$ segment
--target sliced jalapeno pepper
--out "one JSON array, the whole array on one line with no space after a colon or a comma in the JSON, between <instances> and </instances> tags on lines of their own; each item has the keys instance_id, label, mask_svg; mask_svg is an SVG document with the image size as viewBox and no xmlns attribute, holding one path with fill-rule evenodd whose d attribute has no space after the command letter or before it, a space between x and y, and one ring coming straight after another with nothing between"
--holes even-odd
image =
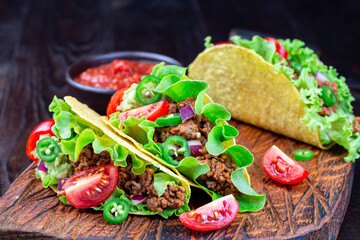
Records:
<instances>
[{"instance_id":1,"label":"sliced jalapeno pepper","mask_svg":"<svg viewBox=\"0 0 360 240\"><path fill-rule=\"evenodd\" d=\"M310 150L304 149L299 149L295 150L293 155L294 159L303 161L312 159L314 156L314 152Z\"/></svg>"},{"instance_id":2,"label":"sliced jalapeno pepper","mask_svg":"<svg viewBox=\"0 0 360 240\"><path fill-rule=\"evenodd\" d=\"M299 75L302 69L301 65L295 62L290 62L290 67L295 70Z\"/></svg>"},{"instance_id":3,"label":"sliced jalapeno pepper","mask_svg":"<svg viewBox=\"0 0 360 240\"><path fill-rule=\"evenodd\" d=\"M48 138L44 138L39 141L36 146L36 151L40 159L45 162L51 162L55 160L58 156L60 151L60 148L58 144L54 139L47 137Z\"/></svg>"},{"instance_id":4,"label":"sliced jalapeno pepper","mask_svg":"<svg viewBox=\"0 0 360 240\"><path fill-rule=\"evenodd\" d=\"M164 144L164 156L166 161L170 164L176 166L180 163L172 157L174 156L178 157L179 153L180 154L184 156L184 158L190 156L191 154L190 148L186 139L180 136L171 136L166 139L166 140Z\"/></svg>"},{"instance_id":5,"label":"sliced jalapeno pepper","mask_svg":"<svg viewBox=\"0 0 360 240\"><path fill-rule=\"evenodd\" d=\"M326 85L322 87L321 99L323 100L326 105L330 107L336 104L337 103L337 99L336 94Z\"/></svg>"},{"instance_id":6,"label":"sliced jalapeno pepper","mask_svg":"<svg viewBox=\"0 0 360 240\"><path fill-rule=\"evenodd\" d=\"M130 207L128 203L124 200L119 198L115 198L106 203L103 210L103 215L106 221L107 221L112 224L118 224L124 221L127 217L129 213L130 209Z\"/></svg>"},{"instance_id":7,"label":"sliced jalapeno pepper","mask_svg":"<svg viewBox=\"0 0 360 240\"><path fill-rule=\"evenodd\" d=\"M173 113L175 114L171 114L167 115L157 118L156 122L159 127L171 126L175 126L180 124L182 123L182 119L181 118L180 113Z\"/></svg>"},{"instance_id":8,"label":"sliced jalapeno pepper","mask_svg":"<svg viewBox=\"0 0 360 240\"><path fill-rule=\"evenodd\" d=\"M151 75L147 75L149 76L144 77L137 87L136 90L136 96L137 98L141 103L146 105L158 102L161 98L161 94L155 91L156 86L160 83L160 79L158 77Z\"/></svg>"}]
</instances>

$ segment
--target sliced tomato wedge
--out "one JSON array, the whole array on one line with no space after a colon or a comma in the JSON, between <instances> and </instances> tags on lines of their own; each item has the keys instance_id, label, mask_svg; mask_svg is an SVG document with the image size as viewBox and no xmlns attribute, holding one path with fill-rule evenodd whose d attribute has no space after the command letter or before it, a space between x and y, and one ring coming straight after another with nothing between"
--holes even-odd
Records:
<instances>
[{"instance_id":1,"label":"sliced tomato wedge","mask_svg":"<svg viewBox=\"0 0 360 240\"><path fill-rule=\"evenodd\" d=\"M123 100L123 96L125 91L129 89L129 87L124 88L120 89L113 94L111 98L107 107L107 112L106 110L107 116L109 116L113 113L117 111L116 108L120 105Z\"/></svg>"},{"instance_id":2,"label":"sliced tomato wedge","mask_svg":"<svg viewBox=\"0 0 360 240\"><path fill-rule=\"evenodd\" d=\"M32 160L36 162L38 162L38 159L34 157L32 153L36 148L36 143L39 139L41 135L49 134L50 136L54 136L53 132L52 132L51 128L55 123L53 119L49 119L41 123L34 128L29 137L27 142L26 151L27 156Z\"/></svg>"},{"instance_id":3,"label":"sliced tomato wedge","mask_svg":"<svg viewBox=\"0 0 360 240\"><path fill-rule=\"evenodd\" d=\"M218 45L229 44L234 44L232 42L226 41L222 41L224 42L219 42L214 44L214 46Z\"/></svg>"},{"instance_id":4,"label":"sliced tomato wedge","mask_svg":"<svg viewBox=\"0 0 360 240\"><path fill-rule=\"evenodd\" d=\"M262 164L265 172L270 178L278 182L286 184L295 184L301 181L306 178L310 173L306 170L299 164L293 160L278 148L274 145L267 150L264 155Z\"/></svg>"},{"instance_id":5,"label":"sliced tomato wedge","mask_svg":"<svg viewBox=\"0 0 360 240\"><path fill-rule=\"evenodd\" d=\"M223 227L231 223L235 219L237 215L239 210L239 206L237 201L233 195L228 195L218 199L194 210L187 213L184 213L179 216L180 221L186 226L194 230L203 231L208 231L218 229Z\"/></svg>"},{"instance_id":6,"label":"sliced tomato wedge","mask_svg":"<svg viewBox=\"0 0 360 240\"><path fill-rule=\"evenodd\" d=\"M161 116L167 115L169 112L169 107L170 107L169 103L163 100L159 102L148 105L134 109L119 114L118 119L125 120L130 117L132 116L136 118L140 118L144 116L150 121L154 121Z\"/></svg>"},{"instance_id":7,"label":"sliced tomato wedge","mask_svg":"<svg viewBox=\"0 0 360 240\"><path fill-rule=\"evenodd\" d=\"M118 178L118 168L111 164L104 164L99 166L93 167L82 171L72 176L67 180L63 186L63 189L65 192L66 197L70 204L77 208L87 208L94 207L98 205L106 200L111 196L115 189L117 184Z\"/></svg>"},{"instance_id":8,"label":"sliced tomato wedge","mask_svg":"<svg viewBox=\"0 0 360 240\"><path fill-rule=\"evenodd\" d=\"M280 54L282 60L283 58L287 59L289 57L289 53L287 51L275 38L267 37L263 39L267 40L269 43L273 43L275 45L276 51L276 52Z\"/></svg>"}]
</instances>

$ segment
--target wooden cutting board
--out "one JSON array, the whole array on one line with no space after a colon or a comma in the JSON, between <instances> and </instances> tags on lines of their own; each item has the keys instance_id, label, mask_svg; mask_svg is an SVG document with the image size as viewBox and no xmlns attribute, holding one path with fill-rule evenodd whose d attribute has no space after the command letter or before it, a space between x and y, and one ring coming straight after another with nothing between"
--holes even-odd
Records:
<instances>
[{"instance_id":1,"label":"wooden cutting board","mask_svg":"<svg viewBox=\"0 0 360 240\"><path fill-rule=\"evenodd\" d=\"M110 225L103 218L102 213L91 210L81 210L61 204L55 194L49 189L44 189L40 181L36 179L34 174L35 164L30 165L14 182L6 193L0 199L0 238L12 239L22 237L27 239L34 238L49 238L108 239L192 239L196 238L213 239L336 239L349 202L354 172L354 164L346 163L342 160L346 153L342 148L337 147L324 151L246 124L230 121L240 132L237 143L246 146L254 155L255 161L248 169L250 174L252 187L258 192L267 194L267 201L263 209L255 213L240 213L230 225L216 231L204 232L193 231L181 224L177 217L166 219L154 216L130 216L120 225ZM266 150L274 144L290 156L295 149L304 148L309 149L315 152L315 158L309 161L299 162L311 173L306 179L297 185L288 186L275 182L267 177L262 169L261 162L262 157ZM194 208L210 201L206 194L194 189L191 199L190 207Z\"/></svg>"}]
</instances>

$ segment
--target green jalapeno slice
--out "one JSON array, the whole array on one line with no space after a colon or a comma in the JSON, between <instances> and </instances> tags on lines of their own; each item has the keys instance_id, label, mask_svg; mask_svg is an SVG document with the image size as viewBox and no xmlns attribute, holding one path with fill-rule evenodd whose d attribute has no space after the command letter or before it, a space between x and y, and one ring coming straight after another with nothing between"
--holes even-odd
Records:
<instances>
[{"instance_id":1,"label":"green jalapeno slice","mask_svg":"<svg viewBox=\"0 0 360 240\"><path fill-rule=\"evenodd\" d=\"M115 198L105 204L103 211L103 215L106 221L107 221L112 224L118 224L124 221L127 217L129 213L130 209L130 207L128 203L124 200L119 198Z\"/></svg>"},{"instance_id":2,"label":"green jalapeno slice","mask_svg":"<svg viewBox=\"0 0 360 240\"><path fill-rule=\"evenodd\" d=\"M336 94L326 85L322 87L321 95L321 99L325 102L323 103L330 107L336 104L337 103L337 99Z\"/></svg>"},{"instance_id":3,"label":"green jalapeno slice","mask_svg":"<svg viewBox=\"0 0 360 240\"><path fill-rule=\"evenodd\" d=\"M176 166L180 163L178 161L174 159L174 156L178 158L179 154L180 154L184 156L184 158L190 156L191 154L190 148L186 139L180 136L171 136L166 139L166 140L164 144L164 155L165 159L168 163L172 165Z\"/></svg>"},{"instance_id":4,"label":"green jalapeno slice","mask_svg":"<svg viewBox=\"0 0 360 240\"><path fill-rule=\"evenodd\" d=\"M304 149L298 149L296 150L295 150L293 155L294 159L302 161L309 160L313 158L314 156L314 152L310 150Z\"/></svg>"},{"instance_id":5,"label":"green jalapeno slice","mask_svg":"<svg viewBox=\"0 0 360 240\"><path fill-rule=\"evenodd\" d=\"M59 144L53 139L49 137L45 138L44 138L39 141L36 146L36 151L40 159L45 162L51 162L55 160L58 157L60 150Z\"/></svg>"},{"instance_id":6,"label":"green jalapeno slice","mask_svg":"<svg viewBox=\"0 0 360 240\"><path fill-rule=\"evenodd\" d=\"M149 76L144 77L137 87L136 90L136 96L139 101L143 104L147 105L158 102L160 99L162 94L159 93L154 90L159 83L160 83L160 79L158 77L151 75L147 75Z\"/></svg>"},{"instance_id":7,"label":"green jalapeno slice","mask_svg":"<svg viewBox=\"0 0 360 240\"><path fill-rule=\"evenodd\" d=\"M167 115L157 118L156 122L159 127L174 126L178 125L182 123L182 119L181 118L180 113L173 113L175 114L171 114Z\"/></svg>"}]
</instances>

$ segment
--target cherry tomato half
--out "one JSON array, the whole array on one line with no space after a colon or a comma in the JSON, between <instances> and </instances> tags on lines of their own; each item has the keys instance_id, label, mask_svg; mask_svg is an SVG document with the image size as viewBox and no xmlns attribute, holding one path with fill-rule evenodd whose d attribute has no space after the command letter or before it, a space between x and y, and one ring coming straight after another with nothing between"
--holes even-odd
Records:
<instances>
[{"instance_id":1,"label":"cherry tomato half","mask_svg":"<svg viewBox=\"0 0 360 240\"><path fill-rule=\"evenodd\" d=\"M120 89L113 94L111 98L107 107L107 116L109 116L113 113L117 111L116 108L120 105L123 100L122 98L124 94L124 92L130 87L128 87Z\"/></svg>"},{"instance_id":2,"label":"cherry tomato half","mask_svg":"<svg viewBox=\"0 0 360 240\"><path fill-rule=\"evenodd\" d=\"M276 52L280 54L282 60L283 58L287 59L289 57L289 53L286 50L275 38L267 37L263 39L267 40L269 43L273 43L274 44L276 48Z\"/></svg>"},{"instance_id":3,"label":"cherry tomato half","mask_svg":"<svg viewBox=\"0 0 360 240\"><path fill-rule=\"evenodd\" d=\"M208 231L218 229L223 227L231 223L235 219L237 215L239 210L239 206L237 201L233 195L228 195L218 199L194 210L186 213L181 214L179 217L180 221L186 226L194 230L203 231Z\"/></svg>"},{"instance_id":4,"label":"cherry tomato half","mask_svg":"<svg viewBox=\"0 0 360 240\"><path fill-rule=\"evenodd\" d=\"M142 116L146 116L147 120L151 121L155 121L157 118L168 114L170 105L169 104L169 103L163 100L159 102L134 109L119 114L118 119L125 120L131 116L132 116L136 118L141 118Z\"/></svg>"},{"instance_id":5,"label":"cherry tomato half","mask_svg":"<svg viewBox=\"0 0 360 240\"><path fill-rule=\"evenodd\" d=\"M278 182L286 184L296 184L304 179L308 176L309 172L296 162L289 157L287 155L274 145L267 150L264 155L262 164L265 172L270 178Z\"/></svg>"},{"instance_id":6,"label":"cherry tomato half","mask_svg":"<svg viewBox=\"0 0 360 240\"><path fill-rule=\"evenodd\" d=\"M107 200L111 196L115 189L117 184L118 178L118 168L111 164L105 164L98 166L87 169L77 173L68 179L63 186L63 190L65 191L66 197L70 204L78 208L87 208L94 207Z\"/></svg>"},{"instance_id":7,"label":"cherry tomato half","mask_svg":"<svg viewBox=\"0 0 360 240\"><path fill-rule=\"evenodd\" d=\"M232 44L234 43L227 41L223 41L225 42L219 42L214 44L214 46L219 45L228 44Z\"/></svg>"},{"instance_id":8,"label":"cherry tomato half","mask_svg":"<svg viewBox=\"0 0 360 240\"><path fill-rule=\"evenodd\" d=\"M41 135L48 134L52 136L54 136L53 132L52 132L51 128L55 123L53 119L49 119L41 123L34 128L29 137L27 142L26 151L27 156L32 160L36 162L38 162L38 159L34 157L34 156L30 153L36 149L36 143L39 139Z\"/></svg>"}]
</instances>

